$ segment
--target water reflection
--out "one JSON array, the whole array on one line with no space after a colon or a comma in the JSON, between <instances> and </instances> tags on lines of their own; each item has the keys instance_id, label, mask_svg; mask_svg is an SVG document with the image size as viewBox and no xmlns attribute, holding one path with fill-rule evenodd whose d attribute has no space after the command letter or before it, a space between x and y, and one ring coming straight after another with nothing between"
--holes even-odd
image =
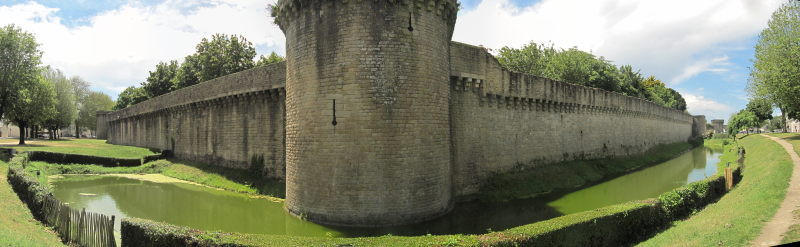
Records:
<instances>
[{"instance_id":1,"label":"water reflection","mask_svg":"<svg viewBox=\"0 0 800 247\"><path fill-rule=\"evenodd\" d=\"M122 217L137 217L200 229L250 233L281 234L308 236L373 236L389 234L398 235L449 234L456 233L469 234L483 233L490 229L496 231L564 215L633 200L651 198L685 184L703 179L716 173L716 166L722 152L700 147L667 162L631 173L581 190L565 194L500 203L471 202L458 204L452 212L435 220L405 226L374 228L352 228L323 226L300 220L284 213L283 204L264 199L247 197L240 194L216 190L188 184L156 183L125 178L101 176L69 176L55 182L55 196L77 208L85 208L90 211L116 215L118 220Z\"/></svg>"}]
</instances>

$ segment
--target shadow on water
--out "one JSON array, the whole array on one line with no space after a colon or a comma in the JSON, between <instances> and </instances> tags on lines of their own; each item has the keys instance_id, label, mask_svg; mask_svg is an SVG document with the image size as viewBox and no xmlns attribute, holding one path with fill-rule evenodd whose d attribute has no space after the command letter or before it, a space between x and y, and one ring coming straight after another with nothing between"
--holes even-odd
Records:
<instances>
[{"instance_id":1,"label":"shadow on water","mask_svg":"<svg viewBox=\"0 0 800 247\"><path fill-rule=\"evenodd\" d=\"M372 228L356 228L324 226L301 220L285 213L282 203L260 198L251 198L245 195L187 184L157 183L117 177L77 175L54 181L55 196L77 208L84 208L88 211L117 215L118 220L122 217L135 217L148 219L205 230L215 230L233 232L311 236L353 237L357 236L447 234L477 234L489 231L498 231L560 216L629 201L656 197L663 193L691 182L700 180L715 174L721 152L700 147L666 162L575 191L500 203L469 202L457 204L451 213L430 221L403 226Z\"/></svg>"}]
</instances>

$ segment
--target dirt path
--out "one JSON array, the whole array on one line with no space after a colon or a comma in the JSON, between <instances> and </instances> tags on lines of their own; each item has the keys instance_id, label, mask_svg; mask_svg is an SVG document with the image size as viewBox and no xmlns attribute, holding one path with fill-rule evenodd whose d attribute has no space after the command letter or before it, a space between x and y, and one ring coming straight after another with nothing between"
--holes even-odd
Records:
<instances>
[{"instance_id":1,"label":"dirt path","mask_svg":"<svg viewBox=\"0 0 800 247\"><path fill-rule=\"evenodd\" d=\"M777 137L763 135L780 144L790 155L794 165L792 174L790 180L790 184L785 198L778 210L772 219L766 223L759 237L753 242L753 246L774 246L780 244L783 234L788 230L791 225L800 223L793 217L792 212L796 209L800 208L800 158L793 148L791 144Z\"/></svg>"}]
</instances>

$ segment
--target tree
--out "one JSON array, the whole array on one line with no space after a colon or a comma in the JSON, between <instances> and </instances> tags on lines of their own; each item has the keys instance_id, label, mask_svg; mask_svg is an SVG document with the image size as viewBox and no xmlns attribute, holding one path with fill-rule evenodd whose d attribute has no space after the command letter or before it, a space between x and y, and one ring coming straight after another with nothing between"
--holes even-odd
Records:
<instances>
[{"instance_id":1,"label":"tree","mask_svg":"<svg viewBox=\"0 0 800 247\"><path fill-rule=\"evenodd\" d=\"M173 60L168 63L160 62L156 67L155 71L150 71L145 83L142 84L142 88L143 88L148 98L152 98L160 95L168 93L172 91L176 88L173 83L175 77L178 71L178 61Z\"/></svg>"},{"instance_id":2,"label":"tree","mask_svg":"<svg viewBox=\"0 0 800 247\"><path fill-rule=\"evenodd\" d=\"M127 88L119 94L117 101L112 110L120 110L132 105L139 103L143 101L148 100L146 94L142 88L132 86Z\"/></svg>"},{"instance_id":3,"label":"tree","mask_svg":"<svg viewBox=\"0 0 800 247\"><path fill-rule=\"evenodd\" d=\"M86 99L86 100L81 111L81 125L93 131L96 131L96 113L99 111L106 111L111 110L114 106L114 101L107 95L103 93L99 92L90 92Z\"/></svg>"},{"instance_id":4,"label":"tree","mask_svg":"<svg viewBox=\"0 0 800 247\"><path fill-rule=\"evenodd\" d=\"M210 80L222 76L249 69L254 67L254 60L256 52L251 42L247 41L243 36L235 35L215 34L210 41L204 37L196 47L196 53L193 55L196 56L198 67L197 76L200 82Z\"/></svg>"},{"instance_id":5,"label":"tree","mask_svg":"<svg viewBox=\"0 0 800 247\"><path fill-rule=\"evenodd\" d=\"M618 68L604 58L574 48L557 50L550 45L531 43L519 49L505 47L501 48L497 58L501 65L510 70L549 78L562 81L598 88L631 96L647 99L666 107L682 110L686 110L685 99L676 91L668 88L659 80L652 76L644 79L639 71L635 71L631 65L625 65Z\"/></svg>"},{"instance_id":6,"label":"tree","mask_svg":"<svg viewBox=\"0 0 800 247\"><path fill-rule=\"evenodd\" d=\"M61 71L48 67L42 72L43 76L43 79L53 85L55 96L54 102L55 108L55 114L51 115L44 123L44 126L50 130L50 139L56 139L58 134L57 131L62 128L70 125L77 118L77 112L75 94L72 83Z\"/></svg>"},{"instance_id":7,"label":"tree","mask_svg":"<svg viewBox=\"0 0 800 247\"><path fill-rule=\"evenodd\" d=\"M183 63L179 67L174 78L173 77L172 82L176 89L178 89L194 85L200 82L198 75L200 68L197 57L196 55L190 55L185 58Z\"/></svg>"},{"instance_id":8,"label":"tree","mask_svg":"<svg viewBox=\"0 0 800 247\"><path fill-rule=\"evenodd\" d=\"M749 101L745 109L755 114L759 121L764 121L772 118L773 108L771 103L765 98L756 98Z\"/></svg>"},{"instance_id":9,"label":"tree","mask_svg":"<svg viewBox=\"0 0 800 247\"><path fill-rule=\"evenodd\" d=\"M769 131L782 130L785 128L785 120L782 118L778 117L774 117L770 119L769 119L767 124L767 128Z\"/></svg>"},{"instance_id":10,"label":"tree","mask_svg":"<svg viewBox=\"0 0 800 247\"><path fill-rule=\"evenodd\" d=\"M768 27L761 32L755 48L755 58L751 69L748 87L749 94L755 98L765 98L776 105L782 111L783 117L800 118L800 79L800 42L800 1L788 1L775 11L768 23Z\"/></svg>"},{"instance_id":11,"label":"tree","mask_svg":"<svg viewBox=\"0 0 800 247\"><path fill-rule=\"evenodd\" d=\"M52 85L41 76L37 76L36 79L22 85L17 93L16 102L10 106L7 112L8 119L20 128L20 134L19 145L25 145L25 132L26 128L42 124L51 116L56 113L55 102L55 93Z\"/></svg>"},{"instance_id":12,"label":"tree","mask_svg":"<svg viewBox=\"0 0 800 247\"><path fill-rule=\"evenodd\" d=\"M729 119L728 130L729 133L734 135L740 131L749 129L750 128L756 128L760 127L760 123L761 123L753 112L749 111L745 109L746 110L742 110L735 114Z\"/></svg>"},{"instance_id":13,"label":"tree","mask_svg":"<svg viewBox=\"0 0 800 247\"><path fill-rule=\"evenodd\" d=\"M273 50L268 57L261 55L255 65L256 67L265 66L267 65L284 61L284 58L278 55Z\"/></svg>"},{"instance_id":14,"label":"tree","mask_svg":"<svg viewBox=\"0 0 800 247\"><path fill-rule=\"evenodd\" d=\"M80 77L76 76L71 78L72 85L75 92L76 102L76 107L79 112L79 117L75 121L75 137L80 139L80 110L87 97L89 93L89 85L91 84Z\"/></svg>"},{"instance_id":15,"label":"tree","mask_svg":"<svg viewBox=\"0 0 800 247\"><path fill-rule=\"evenodd\" d=\"M42 52L40 51L33 35L23 31L12 24L0 28L0 116L5 116L7 111L11 106L19 101L16 96L21 89L27 84L40 79L39 71L38 67L41 63L41 58Z\"/></svg>"}]
</instances>

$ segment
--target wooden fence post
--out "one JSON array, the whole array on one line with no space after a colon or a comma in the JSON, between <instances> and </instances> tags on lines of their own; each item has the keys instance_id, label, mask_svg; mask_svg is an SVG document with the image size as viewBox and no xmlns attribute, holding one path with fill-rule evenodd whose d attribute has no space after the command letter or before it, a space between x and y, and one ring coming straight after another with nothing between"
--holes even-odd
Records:
<instances>
[{"instance_id":1,"label":"wooden fence post","mask_svg":"<svg viewBox=\"0 0 800 247\"><path fill-rule=\"evenodd\" d=\"M733 187L733 177L732 168L728 167L726 168L725 169L725 183L726 191L730 191Z\"/></svg>"}]
</instances>

